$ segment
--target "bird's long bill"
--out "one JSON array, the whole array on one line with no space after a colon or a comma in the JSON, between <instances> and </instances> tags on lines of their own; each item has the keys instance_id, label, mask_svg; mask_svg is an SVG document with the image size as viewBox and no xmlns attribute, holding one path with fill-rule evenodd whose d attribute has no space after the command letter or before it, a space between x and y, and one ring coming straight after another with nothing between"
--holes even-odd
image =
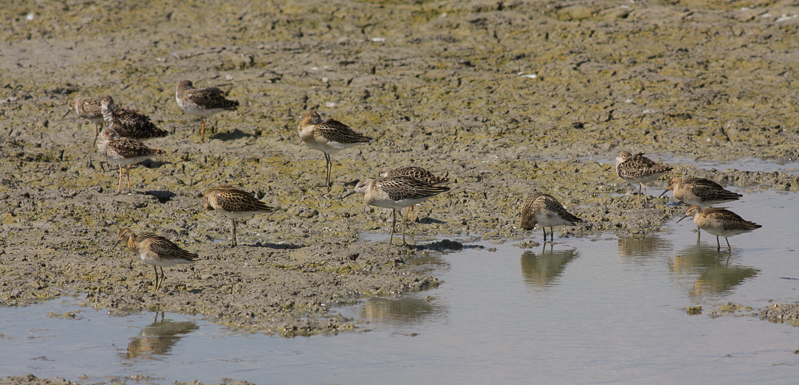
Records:
<instances>
[{"instance_id":1,"label":"bird's long bill","mask_svg":"<svg viewBox=\"0 0 799 385\"><path fill-rule=\"evenodd\" d=\"M357 191L353 190L351 191L346 194L340 197L342 198L339 199L343 199L347 197L356 193L356 192Z\"/></svg>"},{"instance_id":2,"label":"bird's long bill","mask_svg":"<svg viewBox=\"0 0 799 385\"><path fill-rule=\"evenodd\" d=\"M686 215L684 216L677 221L677 223L678 223L684 219L690 217L689 215Z\"/></svg>"},{"instance_id":3,"label":"bird's long bill","mask_svg":"<svg viewBox=\"0 0 799 385\"><path fill-rule=\"evenodd\" d=\"M62 117L62 119L66 117L72 110L70 108Z\"/></svg>"},{"instance_id":4,"label":"bird's long bill","mask_svg":"<svg viewBox=\"0 0 799 385\"><path fill-rule=\"evenodd\" d=\"M657 197L659 198L663 197L668 191L671 191L667 189L668 190L664 190L663 193L662 193Z\"/></svg>"},{"instance_id":5,"label":"bird's long bill","mask_svg":"<svg viewBox=\"0 0 799 385\"><path fill-rule=\"evenodd\" d=\"M112 247L113 250L118 244L119 244L121 240L118 239L114 244Z\"/></svg>"}]
</instances>

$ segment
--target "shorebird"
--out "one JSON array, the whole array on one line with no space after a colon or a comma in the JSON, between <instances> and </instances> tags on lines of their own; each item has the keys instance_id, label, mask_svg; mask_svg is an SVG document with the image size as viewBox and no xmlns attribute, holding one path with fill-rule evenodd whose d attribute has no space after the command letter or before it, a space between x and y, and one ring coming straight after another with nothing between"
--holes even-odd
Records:
<instances>
[{"instance_id":1,"label":"shorebird","mask_svg":"<svg viewBox=\"0 0 799 385\"><path fill-rule=\"evenodd\" d=\"M699 205L693 205L687 208L686 215L676 222L679 222L686 218L693 216L693 221L699 228L717 237L717 250L720 250L720 246L719 235L724 237L731 252L731 247L727 238L733 236L749 232L762 227L762 226L750 221L745 220L738 215L724 208L716 208L710 207L702 209Z\"/></svg>"},{"instance_id":2,"label":"shorebird","mask_svg":"<svg viewBox=\"0 0 799 385\"><path fill-rule=\"evenodd\" d=\"M717 183L707 179L686 177L686 178L675 177L670 180L666 189L659 197L665 195L669 190L673 190L674 198L689 205L697 205L703 208L740 199L743 195L726 190Z\"/></svg>"},{"instance_id":3,"label":"shorebird","mask_svg":"<svg viewBox=\"0 0 799 385\"><path fill-rule=\"evenodd\" d=\"M367 205L384 208L388 208L392 209L392 223L390 239L390 243L393 243L393 235L396 222L396 211L422 202L427 199L439 194L450 190L450 187L431 185L411 177L405 176L397 176L374 179L368 178L363 180L358 183L353 190L340 198L342 199L356 193L364 194L364 200ZM406 244L405 239L405 235L407 224L403 220L403 245Z\"/></svg>"},{"instance_id":4,"label":"shorebird","mask_svg":"<svg viewBox=\"0 0 799 385\"><path fill-rule=\"evenodd\" d=\"M563 225L572 226L583 220L570 213L553 197L550 195L535 191L527 197L522 205L521 216L521 228L525 230L533 230L537 223L543 230L545 243L547 236L546 227L550 227L550 237L552 242L554 242L554 232L553 227Z\"/></svg>"},{"instance_id":5,"label":"shorebird","mask_svg":"<svg viewBox=\"0 0 799 385\"><path fill-rule=\"evenodd\" d=\"M444 176L436 176L424 168L411 166L406 167L392 168L387 167L380 170L378 177L403 176L409 176L428 184L432 185L436 185L448 182L448 178ZM414 205L407 207L406 211L405 220L408 221L408 213L411 213L411 221L413 221L413 213Z\"/></svg>"},{"instance_id":6,"label":"shorebird","mask_svg":"<svg viewBox=\"0 0 799 385\"><path fill-rule=\"evenodd\" d=\"M111 161L118 164L119 168L119 186L117 194L121 193L122 183L122 167L126 165L126 172L128 183L128 188L130 192L130 183L129 174L131 165L138 163L158 154L163 154L164 150L149 148L138 140L121 137L114 129L106 127L100 134L96 145L100 154L104 156ZM104 118L111 119L111 109L107 108L108 99L103 99L102 103L102 107Z\"/></svg>"},{"instance_id":7,"label":"shorebird","mask_svg":"<svg viewBox=\"0 0 799 385\"><path fill-rule=\"evenodd\" d=\"M98 135L103 125L103 117L101 107L102 98L90 97L79 97L70 101L68 105L69 109L62 117L63 120L69 113L74 111L79 117L83 118L95 123L95 136L93 142L93 146L96 145ZM119 106L116 106L116 110L120 113L129 111L136 112L136 110Z\"/></svg>"},{"instance_id":8,"label":"shorebird","mask_svg":"<svg viewBox=\"0 0 799 385\"><path fill-rule=\"evenodd\" d=\"M203 205L206 210L215 210L223 214L231 220L232 226L231 247L237 245L236 238L236 219L243 219L258 214L274 212L274 208L267 205L248 192L241 190L229 185L221 185L210 189L205 192L203 200Z\"/></svg>"},{"instance_id":9,"label":"shorebird","mask_svg":"<svg viewBox=\"0 0 799 385\"><path fill-rule=\"evenodd\" d=\"M322 121L320 115L314 110L304 112L301 117L298 129L300 137L309 147L323 152L325 157L326 165L326 186L330 191L330 184L332 165L330 154L334 154L339 151L355 145L369 143L373 138L358 133L354 131L347 125L335 120L330 119Z\"/></svg>"},{"instance_id":10,"label":"shorebird","mask_svg":"<svg viewBox=\"0 0 799 385\"><path fill-rule=\"evenodd\" d=\"M144 263L152 265L155 271L156 280L154 286L154 292L158 291L165 278L163 267L173 266L179 264L187 264L195 261L198 255L184 250L174 243L164 237L150 233L146 233L137 235L129 228L124 228L119 231L117 242L114 245L114 247L121 242L125 242L129 250L138 255ZM161 271L160 281L158 271L159 266Z\"/></svg>"},{"instance_id":11,"label":"shorebird","mask_svg":"<svg viewBox=\"0 0 799 385\"><path fill-rule=\"evenodd\" d=\"M239 102L235 100L230 100L225 98L221 89L213 87L203 88L194 88L192 82L188 80L182 80L177 84L176 91L176 101L180 108L185 112L193 116L201 117L201 136L200 143L204 141L205 119L225 110L234 111L238 108Z\"/></svg>"},{"instance_id":12,"label":"shorebird","mask_svg":"<svg viewBox=\"0 0 799 385\"><path fill-rule=\"evenodd\" d=\"M168 136L169 132L159 128L151 122L150 118L145 115L139 113L134 109L122 108L118 108L114 102L111 96L105 96L101 102L101 115L107 127L113 129L119 136L132 139L137 139L142 140L152 138ZM107 109L109 113L104 113Z\"/></svg>"},{"instance_id":13,"label":"shorebird","mask_svg":"<svg viewBox=\"0 0 799 385\"><path fill-rule=\"evenodd\" d=\"M654 180L674 168L659 164L643 156L643 152L634 155L627 151L622 151L616 159L616 171L619 177L632 184L640 184L641 188L638 192L644 195L646 201L646 187L644 183ZM640 196L639 194L636 204L640 203Z\"/></svg>"}]
</instances>

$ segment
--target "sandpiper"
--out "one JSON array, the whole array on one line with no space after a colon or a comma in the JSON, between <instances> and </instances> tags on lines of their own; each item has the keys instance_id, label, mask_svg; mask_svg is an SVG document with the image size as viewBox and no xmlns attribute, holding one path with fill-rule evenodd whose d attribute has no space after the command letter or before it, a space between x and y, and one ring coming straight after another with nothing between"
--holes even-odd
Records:
<instances>
[{"instance_id":1,"label":"sandpiper","mask_svg":"<svg viewBox=\"0 0 799 385\"><path fill-rule=\"evenodd\" d=\"M392 223L390 239L391 244L393 241L393 235L396 222L396 211L421 202L436 195L450 190L449 187L433 185L428 184L414 178L406 176L396 176L375 179L369 178L363 180L358 183L353 190L341 197L343 199L355 193L364 194L364 200L367 205L384 208L388 208L392 209ZM405 235L407 224L403 220L403 245L406 244L405 239Z\"/></svg>"},{"instance_id":2,"label":"sandpiper","mask_svg":"<svg viewBox=\"0 0 799 385\"><path fill-rule=\"evenodd\" d=\"M687 177L684 178L676 177L670 180L666 189L660 196L665 195L669 190L673 190L674 198L689 205L697 205L703 208L740 199L743 195L726 190L717 183L707 179Z\"/></svg>"},{"instance_id":3,"label":"sandpiper","mask_svg":"<svg viewBox=\"0 0 799 385\"><path fill-rule=\"evenodd\" d=\"M378 175L379 177L402 176L409 176L428 184L432 185L436 185L448 182L450 180L445 176L436 176L424 168L411 166L405 166L407 167L389 168L388 167L381 169ZM414 206L412 205L406 209L405 220L408 220L408 213L411 213L411 221L413 221L413 212Z\"/></svg>"},{"instance_id":4,"label":"sandpiper","mask_svg":"<svg viewBox=\"0 0 799 385\"><path fill-rule=\"evenodd\" d=\"M634 155L627 151L622 151L616 159L616 171L619 177L632 184L640 184L641 188L639 192L643 194L646 201L646 187L644 183L654 180L674 168L659 164L643 156L643 152ZM640 196L639 194L636 204L640 203Z\"/></svg>"},{"instance_id":5,"label":"sandpiper","mask_svg":"<svg viewBox=\"0 0 799 385\"><path fill-rule=\"evenodd\" d=\"M203 205L206 210L216 210L231 219L232 227L231 246L236 246L236 219L243 219L258 214L274 212L274 208L267 205L248 192L241 190L229 185L221 185L210 189L205 192L203 200Z\"/></svg>"},{"instance_id":6,"label":"sandpiper","mask_svg":"<svg viewBox=\"0 0 799 385\"><path fill-rule=\"evenodd\" d=\"M68 111L63 115L62 119L66 117L69 113L74 111L79 117L83 118L95 123L95 135L93 143L93 146L96 145L98 135L103 125L103 117L101 107L101 98L91 97L79 97L70 101ZM129 111L136 112L136 110L119 106L116 106L116 110L120 113Z\"/></svg>"},{"instance_id":7,"label":"sandpiper","mask_svg":"<svg viewBox=\"0 0 799 385\"><path fill-rule=\"evenodd\" d=\"M149 148L138 140L121 137L116 131L111 128L107 128L103 129L96 144L99 152L108 159L118 164L119 168L119 186L117 194L121 193L122 183L122 167L126 165L126 172L128 183L128 188L130 192L130 183L129 174L131 165L141 162L153 156L164 153L164 150ZM110 109L106 108L106 98L102 102L104 116L111 120Z\"/></svg>"},{"instance_id":8,"label":"sandpiper","mask_svg":"<svg viewBox=\"0 0 799 385\"><path fill-rule=\"evenodd\" d=\"M550 227L550 239L554 243L554 232L553 227L563 225L572 226L583 220L570 213L552 196L541 192L533 191L525 200L522 205L521 216L521 228L525 230L533 230L537 223L543 230L545 243L547 236L546 227Z\"/></svg>"},{"instance_id":9,"label":"sandpiper","mask_svg":"<svg viewBox=\"0 0 799 385\"><path fill-rule=\"evenodd\" d=\"M153 123L148 116L138 113L135 109L122 108L118 108L114 102L112 96L105 96L101 102L101 113L104 121L107 127L113 129L119 136L132 139L137 139L141 140L166 136L170 133L159 128Z\"/></svg>"},{"instance_id":10,"label":"sandpiper","mask_svg":"<svg viewBox=\"0 0 799 385\"><path fill-rule=\"evenodd\" d=\"M154 292L158 291L165 278L163 267L192 263L197 259L198 255L184 250L171 241L161 236L150 233L146 233L137 235L129 228L124 228L119 231L117 242L114 245L114 247L121 242L125 242L129 250L138 255L144 263L152 265L155 271L156 280L154 286ZM161 271L160 280L158 272L159 266Z\"/></svg>"},{"instance_id":11,"label":"sandpiper","mask_svg":"<svg viewBox=\"0 0 799 385\"><path fill-rule=\"evenodd\" d=\"M330 155L347 148L356 145L370 142L372 138L358 133L353 130L347 125L335 120L330 119L322 121L320 115L314 110L304 112L301 117L298 129L300 137L309 147L323 152L326 160L326 185L329 192L332 166Z\"/></svg>"},{"instance_id":12,"label":"sandpiper","mask_svg":"<svg viewBox=\"0 0 799 385\"><path fill-rule=\"evenodd\" d=\"M687 210L685 215L678 222L686 218L693 216L694 223L701 229L717 237L717 250L720 250L720 246L719 235L724 237L731 252L731 247L727 238L733 236L749 232L762 227L762 226L750 221L745 220L738 215L724 208L716 208L710 207L702 209L699 205L691 205Z\"/></svg>"},{"instance_id":13,"label":"sandpiper","mask_svg":"<svg viewBox=\"0 0 799 385\"><path fill-rule=\"evenodd\" d=\"M194 88L193 83L188 80L181 80L176 87L176 99L177 103L182 110L191 115L201 118L201 138L199 142L204 142L205 119L225 110L234 111L238 108L239 102L235 100L229 100L223 95L223 91L218 88L213 87L203 88Z\"/></svg>"}]
</instances>

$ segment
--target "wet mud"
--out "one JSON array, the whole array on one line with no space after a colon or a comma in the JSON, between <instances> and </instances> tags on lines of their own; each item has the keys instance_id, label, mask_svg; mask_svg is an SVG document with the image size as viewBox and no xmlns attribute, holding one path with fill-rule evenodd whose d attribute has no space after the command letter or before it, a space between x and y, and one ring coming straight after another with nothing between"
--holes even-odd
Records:
<instances>
[{"instance_id":1,"label":"wet mud","mask_svg":"<svg viewBox=\"0 0 799 385\"><path fill-rule=\"evenodd\" d=\"M799 155L796 78L798 8L785 1L718 2L713 1L491 2L310 1L301 3L232 1L129 3L109 1L17 2L0 9L5 25L0 32L0 198L0 303L22 305L65 295L79 296L88 305L121 315L145 309L203 315L217 322L246 330L286 336L334 333L355 328L358 321L339 316L334 306L356 302L361 296L392 295L438 287L436 275L416 262L428 255L464 247L457 241L429 244L439 239L523 237L540 242L541 230L523 234L518 227L521 202L534 188L551 194L585 222L556 230L556 238L600 233L650 234L683 210L654 197L637 207L633 187L617 177L611 160L621 151L643 152L656 161L676 157L721 163L742 158L793 164ZM132 191L115 196L118 171L92 148L94 125L71 114L62 119L72 97L112 95L119 104L137 108L173 134L147 143L167 152L132 169ZM360 195L339 199L361 179L375 176L380 168L415 165L450 177L452 190L416 207L416 220L408 226L409 246L364 240L363 234L388 234L392 212L364 205ZM333 155L332 190L325 189L323 154L304 146L297 134L298 117L310 108L376 139L371 143ZM112 250L119 228L159 233L201 257L193 266L167 268L162 291L153 294L154 272L121 246ZM229 248L230 221L201 207L202 191L219 184L233 184L252 192L278 211L238 223L238 247ZM797 191L797 175L731 169L701 170L686 164L675 164L673 173L649 186L649 195L660 195L667 177L681 175L708 177L744 193L762 190ZM219 86L242 106L211 118L205 144L197 143L201 123L181 111L174 100L175 85L185 78L199 86Z\"/></svg>"}]
</instances>

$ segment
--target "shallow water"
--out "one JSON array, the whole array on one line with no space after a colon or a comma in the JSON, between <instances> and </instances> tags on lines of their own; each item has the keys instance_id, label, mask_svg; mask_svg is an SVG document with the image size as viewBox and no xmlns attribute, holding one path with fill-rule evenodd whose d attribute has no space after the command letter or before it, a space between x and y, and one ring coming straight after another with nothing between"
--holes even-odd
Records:
<instances>
[{"instance_id":1,"label":"shallow water","mask_svg":"<svg viewBox=\"0 0 799 385\"><path fill-rule=\"evenodd\" d=\"M711 317L711 310L728 301L757 308L768 306L769 301L796 302L799 281L788 279L799 277L794 237L799 220L793 213L798 194L767 193L746 195L742 201L729 204L730 210L765 226L755 232L730 238L732 252L717 252L715 238L704 232L698 245L693 222L672 220L664 233L648 238L620 238L611 234L590 238L558 238L555 243L524 250L515 245L520 241L465 243L484 246L427 258L444 282L438 289L398 298L372 298L357 306L335 309L345 316L359 318L361 332L291 339L259 335L243 335L191 316L150 313L119 317L77 306L72 298L21 308L0 308L0 375L34 374L43 379L58 376L87 382L108 381L117 377L142 376L158 383L195 379L213 383L227 378L274 383L517 383L533 381L543 383L794 383L799 363L799 328L766 322L747 316ZM687 315L686 306L703 305L702 315ZM50 313L76 312L76 319L48 317ZM537 228L531 239L541 241L541 231Z\"/></svg>"}]
</instances>

